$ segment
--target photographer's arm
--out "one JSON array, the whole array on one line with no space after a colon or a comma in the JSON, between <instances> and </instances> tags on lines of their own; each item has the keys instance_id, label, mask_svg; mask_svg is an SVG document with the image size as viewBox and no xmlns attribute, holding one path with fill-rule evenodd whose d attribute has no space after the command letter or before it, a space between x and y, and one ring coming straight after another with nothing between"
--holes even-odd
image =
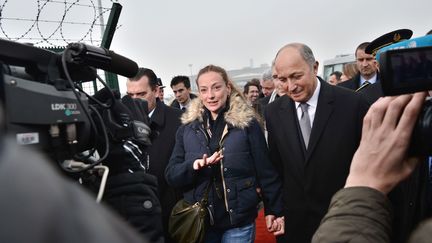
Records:
<instances>
[{"instance_id":1,"label":"photographer's arm","mask_svg":"<svg viewBox=\"0 0 432 243\"><path fill-rule=\"evenodd\" d=\"M313 242L389 242L391 233L391 206L387 199L386 194L413 171L417 164L417 159L407 157L407 151L414 126L425 98L425 93L417 93L413 95L404 95L396 97L386 97L379 100L370 108L364 119L361 142L353 158L350 171L344 189L340 190L333 198L328 212L322 221L320 226L314 235Z\"/></svg>"}]
</instances>

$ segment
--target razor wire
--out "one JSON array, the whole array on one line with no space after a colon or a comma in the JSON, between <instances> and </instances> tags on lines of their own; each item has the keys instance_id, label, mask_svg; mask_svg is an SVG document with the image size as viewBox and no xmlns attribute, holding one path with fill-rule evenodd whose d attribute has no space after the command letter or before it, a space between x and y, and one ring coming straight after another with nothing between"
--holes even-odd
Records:
<instances>
[{"instance_id":1,"label":"razor wire","mask_svg":"<svg viewBox=\"0 0 432 243\"><path fill-rule=\"evenodd\" d=\"M4 0L2 4L0 4L0 34L3 34L4 38L14 41L29 41L36 45L46 44L52 47L62 45L58 43L56 44L53 42L59 42L66 45L72 42L87 42L93 45L99 45L101 42L101 38L98 39L94 37L94 27L99 26L105 27L106 23L100 24L98 22L101 18L103 21L103 15L108 13L112 9L109 7L99 6L95 4L95 0L85 0L90 4L83 4L84 0L36 0L37 6L36 12L34 18L22 18L11 16L5 16L5 9L8 9L11 0ZM92 18L89 22L81 21L65 21L72 9L77 7L88 8L92 13ZM30 27L20 34L13 36L5 30L5 20L12 21L31 22ZM75 38L70 38L66 37L64 31L70 28L64 25L74 25L78 28L86 30L84 34ZM45 9L50 5L60 5L62 12L60 19L51 19L44 17L51 15ZM53 31L45 33L41 30L40 23L47 23L54 24L55 27ZM36 36L30 36L30 32L36 32ZM111 3L118 2L114 0L110 0ZM27 4L30 1L26 0Z\"/></svg>"}]
</instances>

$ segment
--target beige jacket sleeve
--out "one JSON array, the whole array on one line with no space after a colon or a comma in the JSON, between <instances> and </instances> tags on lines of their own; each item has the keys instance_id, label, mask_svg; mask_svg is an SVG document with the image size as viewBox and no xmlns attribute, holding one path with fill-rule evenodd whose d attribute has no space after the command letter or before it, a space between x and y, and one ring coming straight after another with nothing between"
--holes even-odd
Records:
<instances>
[{"instance_id":1,"label":"beige jacket sleeve","mask_svg":"<svg viewBox=\"0 0 432 243\"><path fill-rule=\"evenodd\" d=\"M390 242L391 233L392 213L391 204L385 195L380 192L368 187L354 187L341 189L333 197L328 212L323 219L318 229L315 233L312 240L313 243L324 242L341 242L360 243L367 242L372 243L377 242L378 243Z\"/></svg>"}]
</instances>

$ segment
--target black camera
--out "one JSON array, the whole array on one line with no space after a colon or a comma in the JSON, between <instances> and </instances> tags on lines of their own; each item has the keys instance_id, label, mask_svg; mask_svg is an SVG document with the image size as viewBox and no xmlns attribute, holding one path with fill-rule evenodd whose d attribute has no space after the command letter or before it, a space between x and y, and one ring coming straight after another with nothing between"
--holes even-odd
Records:
<instances>
[{"instance_id":1,"label":"black camera","mask_svg":"<svg viewBox=\"0 0 432 243\"><path fill-rule=\"evenodd\" d=\"M379 61L381 70L381 79L383 91L385 95L396 95L417 92L417 91L432 90L432 46L424 47L391 50L381 53Z\"/></svg>"},{"instance_id":2,"label":"black camera","mask_svg":"<svg viewBox=\"0 0 432 243\"><path fill-rule=\"evenodd\" d=\"M23 145L28 145L47 152L52 151L51 147L56 147L60 146L63 154L60 159L70 158L74 153L88 149L92 146L89 141L91 132L89 119L84 113L84 109L88 109L88 100L86 96L80 94L82 106L79 105L77 99L72 91L67 89L60 90L49 84L35 82L19 77L20 75L4 69L10 69L10 66L4 66L0 77L0 85L2 101L4 105L5 125L8 132L13 133L18 144Z\"/></svg>"},{"instance_id":3,"label":"black camera","mask_svg":"<svg viewBox=\"0 0 432 243\"><path fill-rule=\"evenodd\" d=\"M4 120L3 129L14 136L18 144L35 147L45 152L53 159L61 163L67 160L75 160L87 162L89 169L104 160L110 151L109 144L114 142L118 143L127 140L148 145L149 130L145 123L146 115L142 115L141 108L142 104L138 101L128 100L126 104L120 100L120 94L112 92L97 75L95 68L99 68L128 77L134 76L139 71L136 63L109 50L80 43L69 44L62 54L11 41L0 39L0 101L4 108ZM82 82L92 81L98 79L107 87L93 96L88 95L81 87ZM90 155L99 149L99 155L92 160ZM140 117L134 116L131 111L132 106Z\"/></svg>"},{"instance_id":4,"label":"black camera","mask_svg":"<svg viewBox=\"0 0 432 243\"><path fill-rule=\"evenodd\" d=\"M397 95L432 90L432 35L411 39L391 44L392 40L396 39L401 32L407 30L398 30L382 36L371 43L365 52L374 53L373 48L377 47L376 57L380 65L380 77L382 89L385 96ZM432 99L425 100L422 112L420 114L413 132L409 153L415 155L427 156L432 154ZM390 40L390 45L381 48L386 40Z\"/></svg>"}]
</instances>

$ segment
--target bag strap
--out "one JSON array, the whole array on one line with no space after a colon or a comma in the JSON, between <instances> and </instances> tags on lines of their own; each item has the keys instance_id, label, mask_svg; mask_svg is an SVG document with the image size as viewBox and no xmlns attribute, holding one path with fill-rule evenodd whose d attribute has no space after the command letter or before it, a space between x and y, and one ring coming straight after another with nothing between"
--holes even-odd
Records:
<instances>
[{"instance_id":1,"label":"bag strap","mask_svg":"<svg viewBox=\"0 0 432 243\"><path fill-rule=\"evenodd\" d=\"M202 199L201 198L201 203L205 205L207 205L209 192L212 184L213 184L213 180L210 179L210 180L207 186Z\"/></svg>"}]
</instances>

